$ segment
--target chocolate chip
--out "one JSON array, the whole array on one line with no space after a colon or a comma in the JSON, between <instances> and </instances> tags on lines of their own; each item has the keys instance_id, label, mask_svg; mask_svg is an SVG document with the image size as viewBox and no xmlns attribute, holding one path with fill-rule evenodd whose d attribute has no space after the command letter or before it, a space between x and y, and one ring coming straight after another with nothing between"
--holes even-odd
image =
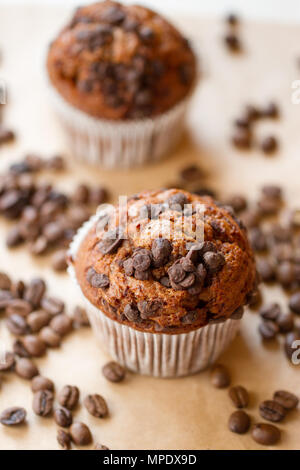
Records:
<instances>
[{"instance_id":1,"label":"chocolate chip","mask_svg":"<svg viewBox=\"0 0 300 470\"><path fill-rule=\"evenodd\" d=\"M213 368L211 372L211 381L213 385L217 388L225 388L229 386L230 382L230 376L228 371L226 367L222 365L218 364L213 367Z\"/></svg>"},{"instance_id":2,"label":"chocolate chip","mask_svg":"<svg viewBox=\"0 0 300 470\"><path fill-rule=\"evenodd\" d=\"M73 419L71 411L64 407L59 407L61 408L57 408L54 412L54 419L55 421L59 426L67 428L70 427L73 421Z\"/></svg>"},{"instance_id":3,"label":"chocolate chip","mask_svg":"<svg viewBox=\"0 0 300 470\"><path fill-rule=\"evenodd\" d=\"M25 409L20 407L10 407L1 412L0 417L0 422L2 425L9 426L13 426L22 424L25 422L27 413Z\"/></svg>"},{"instance_id":4,"label":"chocolate chip","mask_svg":"<svg viewBox=\"0 0 300 470\"><path fill-rule=\"evenodd\" d=\"M113 5L108 7L107 7L103 13L102 14L101 20L105 22L107 22L111 24L116 25L120 24L125 20L126 16L125 12L123 11L119 5Z\"/></svg>"},{"instance_id":5,"label":"chocolate chip","mask_svg":"<svg viewBox=\"0 0 300 470\"><path fill-rule=\"evenodd\" d=\"M164 287L169 288L171 287L171 284L169 278L167 276L163 276L159 281Z\"/></svg>"},{"instance_id":6,"label":"chocolate chip","mask_svg":"<svg viewBox=\"0 0 300 470\"><path fill-rule=\"evenodd\" d=\"M79 391L78 387L69 385L67 385L63 387L58 396L58 401L60 405L70 410L72 410L77 406L79 399Z\"/></svg>"},{"instance_id":7,"label":"chocolate chip","mask_svg":"<svg viewBox=\"0 0 300 470\"><path fill-rule=\"evenodd\" d=\"M172 251L172 245L168 239L162 238L158 238L153 241L151 250L155 266L155 267L159 267L163 266L168 262L170 255Z\"/></svg>"},{"instance_id":8,"label":"chocolate chip","mask_svg":"<svg viewBox=\"0 0 300 470\"><path fill-rule=\"evenodd\" d=\"M137 321L140 319L140 315L138 310L135 304L131 303L126 305L123 312L126 318L130 321L136 322Z\"/></svg>"},{"instance_id":9,"label":"chocolate chip","mask_svg":"<svg viewBox=\"0 0 300 470\"><path fill-rule=\"evenodd\" d=\"M273 400L280 404L285 410L290 410L295 409L298 405L299 401L298 397L293 394L290 392L282 390L279 390L275 392L273 396Z\"/></svg>"},{"instance_id":10,"label":"chocolate chip","mask_svg":"<svg viewBox=\"0 0 300 470\"><path fill-rule=\"evenodd\" d=\"M218 252L219 253L209 252L211 251L204 253L203 257L206 269L208 270L209 274L214 274L221 270L223 267L225 263L225 259L223 254Z\"/></svg>"},{"instance_id":11,"label":"chocolate chip","mask_svg":"<svg viewBox=\"0 0 300 470\"><path fill-rule=\"evenodd\" d=\"M73 442L77 445L87 445L91 443L92 441L92 437L91 433L89 429L85 424L80 422L76 422L71 425L70 430L70 434Z\"/></svg>"},{"instance_id":12,"label":"chocolate chip","mask_svg":"<svg viewBox=\"0 0 300 470\"><path fill-rule=\"evenodd\" d=\"M105 288L109 287L110 282L108 276L105 274L101 273L97 273L93 267L92 267L87 271L86 278L87 280L92 287L97 288Z\"/></svg>"},{"instance_id":13,"label":"chocolate chip","mask_svg":"<svg viewBox=\"0 0 300 470\"><path fill-rule=\"evenodd\" d=\"M117 233L113 232L107 232L105 236L98 244L98 248L100 252L104 255L111 254L115 253L117 250L121 245L123 241L122 237L121 239L121 234L120 230L116 230Z\"/></svg>"},{"instance_id":14,"label":"chocolate chip","mask_svg":"<svg viewBox=\"0 0 300 470\"><path fill-rule=\"evenodd\" d=\"M241 410L238 410L231 414L228 424L230 431L240 434L244 434L249 430L250 426L250 419L249 415L245 412Z\"/></svg>"},{"instance_id":15,"label":"chocolate chip","mask_svg":"<svg viewBox=\"0 0 300 470\"><path fill-rule=\"evenodd\" d=\"M224 40L225 45L226 45L231 52L239 52L241 49L241 44L239 39L235 33L229 33L225 35Z\"/></svg>"},{"instance_id":16,"label":"chocolate chip","mask_svg":"<svg viewBox=\"0 0 300 470\"><path fill-rule=\"evenodd\" d=\"M49 415L52 412L54 396L52 391L46 390L40 390L36 392L35 393L33 399L33 410L36 415L44 417Z\"/></svg>"},{"instance_id":17,"label":"chocolate chip","mask_svg":"<svg viewBox=\"0 0 300 470\"><path fill-rule=\"evenodd\" d=\"M151 264L151 258L150 253L148 250L144 249L140 249L133 253L132 259L133 261L133 267L138 271L147 271Z\"/></svg>"},{"instance_id":18,"label":"chocolate chip","mask_svg":"<svg viewBox=\"0 0 300 470\"><path fill-rule=\"evenodd\" d=\"M246 128L237 128L234 133L232 137L232 142L235 147L239 149L247 150L251 148L252 144L252 135L250 130Z\"/></svg>"},{"instance_id":19,"label":"chocolate chip","mask_svg":"<svg viewBox=\"0 0 300 470\"><path fill-rule=\"evenodd\" d=\"M149 27L145 25L146 26L141 26L139 30L139 36L143 42L147 43L152 42L155 36L154 31Z\"/></svg>"},{"instance_id":20,"label":"chocolate chip","mask_svg":"<svg viewBox=\"0 0 300 470\"><path fill-rule=\"evenodd\" d=\"M247 391L244 387L240 386L236 386L229 389L229 396L232 402L236 408L244 408L248 406L249 402L249 395Z\"/></svg>"},{"instance_id":21,"label":"chocolate chip","mask_svg":"<svg viewBox=\"0 0 300 470\"><path fill-rule=\"evenodd\" d=\"M185 289L187 289L191 287L195 284L196 279L196 275L194 273L190 273L186 275L184 279L180 282L180 286Z\"/></svg>"},{"instance_id":22,"label":"chocolate chip","mask_svg":"<svg viewBox=\"0 0 300 470\"><path fill-rule=\"evenodd\" d=\"M270 154L276 151L278 147L278 143L277 139L273 136L267 136L269 137L265 137L261 143L261 148L264 153L269 154Z\"/></svg>"},{"instance_id":23,"label":"chocolate chip","mask_svg":"<svg viewBox=\"0 0 300 470\"><path fill-rule=\"evenodd\" d=\"M267 423L259 423L254 425L254 427L252 431L252 438L258 443L264 445L272 445L276 444L280 440L281 434L280 430L275 426Z\"/></svg>"},{"instance_id":24,"label":"chocolate chip","mask_svg":"<svg viewBox=\"0 0 300 470\"><path fill-rule=\"evenodd\" d=\"M188 204L188 199L184 193L179 193L176 193L170 197L167 201L171 210L180 211L183 209L185 204Z\"/></svg>"},{"instance_id":25,"label":"chocolate chip","mask_svg":"<svg viewBox=\"0 0 300 470\"><path fill-rule=\"evenodd\" d=\"M125 370L121 365L116 362L112 361L104 365L102 369L102 372L105 378L111 382L116 382L114 383L121 382L125 377Z\"/></svg>"},{"instance_id":26,"label":"chocolate chip","mask_svg":"<svg viewBox=\"0 0 300 470\"><path fill-rule=\"evenodd\" d=\"M131 258L127 258L129 259L124 260L123 265L124 270L126 275L128 276L132 276L134 274L133 259Z\"/></svg>"},{"instance_id":27,"label":"chocolate chip","mask_svg":"<svg viewBox=\"0 0 300 470\"><path fill-rule=\"evenodd\" d=\"M142 319L147 319L152 316L154 316L157 311L161 306L161 305L160 301L139 301L137 305L139 311Z\"/></svg>"},{"instance_id":28,"label":"chocolate chip","mask_svg":"<svg viewBox=\"0 0 300 470\"><path fill-rule=\"evenodd\" d=\"M199 316L198 312L195 310L196 311L191 311L187 313L187 314L182 317L181 318L181 323L185 325L189 325L194 323L198 320Z\"/></svg>"},{"instance_id":29,"label":"chocolate chip","mask_svg":"<svg viewBox=\"0 0 300 470\"><path fill-rule=\"evenodd\" d=\"M85 397L84 401L84 405L90 414L95 417L99 418L103 418L107 417L108 413L108 408L106 402L102 396L98 394L90 394Z\"/></svg>"},{"instance_id":30,"label":"chocolate chip","mask_svg":"<svg viewBox=\"0 0 300 470\"><path fill-rule=\"evenodd\" d=\"M186 275L186 273L182 266L182 265L177 262L176 262L168 269L168 273L171 283L179 284L182 280L183 281Z\"/></svg>"},{"instance_id":31,"label":"chocolate chip","mask_svg":"<svg viewBox=\"0 0 300 470\"><path fill-rule=\"evenodd\" d=\"M272 400L266 400L260 404L259 409L260 415L266 420L274 422L278 422L283 420L286 414L286 410L285 409L281 404L276 401Z\"/></svg>"}]
</instances>

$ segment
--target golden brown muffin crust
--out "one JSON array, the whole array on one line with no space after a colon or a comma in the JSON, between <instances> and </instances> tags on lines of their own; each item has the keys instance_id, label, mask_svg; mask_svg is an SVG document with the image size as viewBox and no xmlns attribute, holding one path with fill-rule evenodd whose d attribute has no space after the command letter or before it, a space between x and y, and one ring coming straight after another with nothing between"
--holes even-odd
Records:
<instances>
[{"instance_id":1,"label":"golden brown muffin crust","mask_svg":"<svg viewBox=\"0 0 300 470\"><path fill-rule=\"evenodd\" d=\"M239 312L239 308L246 303L247 296L254 288L256 275L254 258L244 229L229 208L217 206L210 197L202 197L183 191L173 189L140 193L129 200L125 209L117 210L116 225L126 238L112 241L107 238L107 232L95 224L82 242L73 262L78 282L85 296L97 307L110 317L142 331L174 333L186 332L203 326L211 322L222 321ZM200 242L195 240L195 224L204 230L204 241ZM196 215L200 204L202 220ZM187 211L183 218L181 210L184 204ZM124 224L124 212L128 218L128 225ZM170 233L165 230L170 219ZM149 219L151 207L155 211ZM183 226L183 235L179 232Z\"/></svg>"},{"instance_id":2,"label":"golden brown muffin crust","mask_svg":"<svg viewBox=\"0 0 300 470\"><path fill-rule=\"evenodd\" d=\"M127 6L111 1L105 1L78 8L71 21L61 32L51 45L48 53L47 66L50 79L55 88L70 104L92 116L111 120L132 119L156 116L170 109L188 95L195 81L196 71L195 57L187 41L174 27L158 14L146 8L132 5Z\"/></svg>"}]
</instances>

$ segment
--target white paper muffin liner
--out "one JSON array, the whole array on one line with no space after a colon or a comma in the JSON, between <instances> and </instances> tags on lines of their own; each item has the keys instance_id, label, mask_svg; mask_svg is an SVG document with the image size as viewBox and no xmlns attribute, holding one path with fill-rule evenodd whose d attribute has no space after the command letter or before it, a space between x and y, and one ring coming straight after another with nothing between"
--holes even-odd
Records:
<instances>
[{"instance_id":1,"label":"white paper muffin liner","mask_svg":"<svg viewBox=\"0 0 300 470\"><path fill-rule=\"evenodd\" d=\"M188 333L176 334L151 333L139 331L111 319L89 301L81 291L91 325L101 346L105 348L112 358L130 370L143 374L158 377L176 377L189 375L201 371L214 363L225 350L234 338L240 326L240 320L229 319L224 322L208 325ZM70 255L74 260L78 249L85 236L100 215L95 215L79 229L70 247ZM79 287L73 266L70 264L68 271L72 279Z\"/></svg>"},{"instance_id":2,"label":"white paper muffin liner","mask_svg":"<svg viewBox=\"0 0 300 470\"><path fill-rule=\"evenodd\" d=\"M129 168L160 160L164 156L177 144L182 134L189 97L183 100L167 112L153 119L147 118L138 120L118 122L94 118L70 105L56 90L53 85L49 84L50 97L54 108L64 128L70 151L77 160L105 168Z\"/></svg>"}]
</instances>

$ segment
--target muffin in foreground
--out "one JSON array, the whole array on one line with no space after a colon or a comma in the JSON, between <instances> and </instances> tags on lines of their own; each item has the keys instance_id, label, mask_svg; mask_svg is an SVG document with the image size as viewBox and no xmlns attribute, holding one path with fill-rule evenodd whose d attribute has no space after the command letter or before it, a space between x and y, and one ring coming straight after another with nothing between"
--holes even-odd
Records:
<instances>
[{"instance_id":1,"label":"muffin in foreground","mask_svg":"<svg viewBox=\"0 0 300 470\"><path fill-rule=\"evenodd\" d=\"M98 213L80 229L71 246L69 272L76 281L87 304L87 311L96 335L114 358L130 369L145 374L167 377L186 375L203 369L214 362L225 349L236 334L243 312L243 308L255 286L256 276L254 257L249 244L245 230L230 208L217 205L210 197L202 197L175 189L139 193L117 207L100 209Z\"/></svg>"},{"instance_id":2,"label":"muffin in foreground","mask_svg":"<svg viewBox=\"0 0 300 470\"><path fill-rule=\"evenodd\" d=\"M105 1L78 8L69 24L64 28L50 46L47 59L47 67L53 102L70 138L70 143L74 156L84 161L107 167L130 167L159 159L175 144L181 135L187 104L196 80L196 63L195 56L187 40L168 22L155 12L141 6L127 6L111 1Z\"/></svg>"}]
</instances>

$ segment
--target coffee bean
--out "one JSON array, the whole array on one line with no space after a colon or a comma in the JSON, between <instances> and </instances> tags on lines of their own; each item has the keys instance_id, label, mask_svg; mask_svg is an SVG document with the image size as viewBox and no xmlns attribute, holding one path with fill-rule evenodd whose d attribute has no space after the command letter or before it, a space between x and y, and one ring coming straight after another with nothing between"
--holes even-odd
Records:
<instances>
[{"instance_id":1,"label":"coffee bean","mask_svg":"<svg viewBox=\"0 0 300 470\"><path fill-rule=\"evenodd\" d=\"M89 320L87 315L86 310L79 306L76 306L73 312L73 316L74 322L76 327L81 327L90 326Z\"/></svg>"},{"instance_id":2,"label":"coffee bean","mask_svg":"<svg viewBox=\"0 0 300 470\"><path fill-rule=\"evenodd\" d=\"M278 143L277 139L273 136L269 136L265 138L264 138L262 142L261 143L261 149L262 149L264 153L268 154L272 153L276 151L278 147Z\"/></svg>"},{"instance_id":3,"label":"coffee bean","mask_svg":"<svg viewBox=\"0 0 300 470\"><path fill-rule=\"evenodd\" d=\"M71 447L71 435L62 429L58 429L57 434L57 440L60 446L65 450L69 450Z\"/></svg>"},{"instance_id":4,"label":"coffee bean","mask_svg":"<svg viewBox=\"0 0 300 470\"><path fill-rule=\"evenodd\" d=\"M54 316L59 314L63 312L65 307L64 302L57 298L53 297L44 297L41 302L41 306L45 311Z\"/></svg>"},{"instance_id":5,"label":"coffee bean","mask_svg":"<svg viewBox=\"0 0 300 470\"><path fill-rule=\"evenodd\" d=\"M4 309L6 309L13 299L12 293L6 290L0 290L0 311Z\"/></svg>"},{"instance_id":6,"label":"coffee bean","mask_svg":"<svg viewBox=\"0 0 300 470\"><path fill-rule=\"evenodd\" d=\"M23 238L20 232L20 229L18 225L11 228L10 228L7 234L6 241L6 246L10 248L11 248L15 247L19 245L23 242Z\"/></svg>"},{"instance_id":7,"label":"coffee bean","mask_svg":"<svg viewBox=\"0 0 300 470\"><path fill-rule=\"evenodd\" d=\"M236 386L229 389L229 396L233 403L236 408L244 408L248 406L249 400L249 395L247 391L244 387L240 386Z\"/></svg>"},{"instance_id":8,"label":"coffee bean","mask_svg":"<svg viewBox=\"0 0 300 470\"><path fill-rule=\"evenodd\" d=\"M13 314L16 314L25 317L27 317L30 312L31 314L32 308L32 307L30 303L25 300L21 299L17 299L10 301L6 309L6 314L9 316Z\"/></svg>"},{"instance_id":9,"label":"coffee bean","mask_svg":"<svg viewBox=\"0 0 300 470\"><path fill-rule=\"evenodd\" d=\"M20 357L28 358L31 357L30 353L28 352L23 343L20 339L16 339L13 344L13 350L14 354Z\"/></svg>"},{"instance_id":10,"label":"coffee bean","mask_svg":"<svg viewBox=\"0 0 300 470\"><path fill-rule=\"evenodd\" d=\"M25 289L25 285L23 281L20 280L12 283L11 288L10 290L14 298L23 298L24 293Z\"/></svg>"},{"instance_id":11,"label":"coffee bean","mask_svg":"<svg viewBox=\"0 0 300 470\"><path fill-rule=\"evenodd\" d=\"M67 428L70 427L73 421L73 419L71 411L66 408L62 407L58 408L54 411L54 419L55 421L59 426Z\"/></svg>"},{"instance_id":12,"label":"coffee bean","mask_svg":"<svg viewBox=\"0 0 300 470\"><path fill-rule=\"evenodd\" d=\"M67 259L66 261L67 251L65 250L60 250L56 252L52 257L51 263L54 270L59 272L61 271L65 271L67 268Z\"/></svg>"},{"instance_id":13,"label":"coffee bean","mask_svg":"<svg viewBox=\"0 0 300 470\"><path fill-rule=\"evenodd\" d=\"M278 326L281 333L287 333L292 331L294 327L294 318L293 314L289 313L281 313L277 319L276 322Z\"/></svg>"},{"instance_id":14,"label":"coffee bean","mask_svg":"<svg viewBox=\"0 0 300 470\"><path fill-rule=\"evenodd\" d=\"M252 145L252 135L250 130L246 128L237 128L234 133L232 137L232 143L235 147L239 149L246 150L250 149Z\"/></svg>"},{"instance_id":15,"label":"coffee bean","mask_svg":"<svg viewBox=\"0 0 300 470\"><path fill-rule=\"evenodd\" d=\"M23 316L16 314L12 314L7 318L6 322L6 326L11 333L18 336L27 334L29 331L29 329L25 319Z\"/></svg>"},{"instance_id":16,"label":"coffee bean","mask_svg":"<svg viewBox=\"0 0 300 470\"><path fill-rule=\"evenodd\" d=\"M103 445L100 443L96 443L94 447L94 450L109 450L109 448L107 446Z\"/></svg>"},{"instance_id":17,"label":"coffee bean","mask_svg":"<svg viewBox=\"0 0 300 470\"><path fill-rule=\"evenodd\" d=\"M35 333L41 330L43 327L48 325L51 319L51 315L47 312L43 310L39 310L33 312L28 315L27 319L27 323L30 328L31 332Z\"/></svg>"},{"instance_id":18,"label":"coffee bean","mask_svg":"<svg viewBox=\"0 0 300 470\"><path fill-rule=\"evenodd\" d=\"M230 376L228 371L226 367L220 364L216 364L213 368L211 372L211 384L217 388L225 388L229 386L230 384Z\"/></svg>"},{"instance_id":19,"label":"coffee bean","mask_svg":"<svg viewBox=\"0 0 300 470\"><path fill-rule=\"evenodd\" d=\"M51 347L55 348L60 346L61 340L61 336L54 331L51 327L43 327L39 334L40 339L49 347Z\"/></svg>"},{"instance_id":20,"label":"coffee bean","mask_svg":"<svg viewBox=\"0 0 300 470\"><path fill-rule=\"evenodd\" d=\"M253 228L249 233L250 242L252 247L254 251L260 252L265 251L267 248L267 241L265 235L261 229L257 227L258 228Z\"/></svg>"},{"instance_id":21,"label":"coffee bean","mask_svg":"<svg viewBox=\"0 0 300 470\"><path fill-rule=\"evenodd\" d=\"M90 193L90 189L87 185L83 184L81 184L77 186L72 196L72 200L77 204L86 204L89 198Z\"/></svg>"},{"instance_id":22,"label":"coffee bean","mask_svg":"<svg viewBox=\"0 0 300 470\"><path fill-rule=\"evenodd\" d=\"M11 280L6 273L2 272L0 272L0 289L3 290L10 290L11 286Z\"/></svg>"},{"instance_id":23,"label":"coffee bean","mask_svg":"<svg viewBox=\"0 0 300 470\"><path fill-rule=\"evenodd\" d=\"M88 395L84 400L84 404L86 408L91 415L96 417L99 418L105 418L108 414L108 410L106 402L103 397L98 394L94 394L92 395Z\"/></svg>"},{"instance_id":24,"label":"coffee bean","mask_svg":"<svg viewBox=\"0 0 300 470\"><path fill-rule=\"evenodd\" d=\"M38 238L31 243L29 245L29 249L32 255L40 255L46 253L47 249L49 245L48 241L47 241L46 237L42 236L39 236Z\"/></svg>"},{"instance_id":25,"label":"coffee bean","mask_svg":"<svg viewBox=\"0 0 300 470\"><path fill-rule=\"evenodd\" d=\"M44 342L37 336L33 335L26 335L23 339L22 341L25 348L28 351L29 355L35 357L39 357L43 356L46 352L46 346Z\"/></svg>"},{"instance_id":26,"label":"coffee bean","mask_svg":"<svg viewBox=\"0 0 300 470\"><path fill-rule=\"evenodd\" d=\"M275 269L273 264L270 260L264 259L259 259L261 260L257 260L257 268L263 282L272 282L275 278Z\"/></svg>"},{"instance_id":27,"label":"coffee bean","mask_svg":"<svg viewBox=\"0 0 300 470\"><path fill-rule=\"evenodd\" d=\"M241 410L238 410L231 414L228 424L230 431L240 434L244 434L249 430L250 426L250 419L249 415L245 412Z\"/></svg>"},{"instance_id":28,"label":"coffee bean","mask_svg":"<svg viewBox=\"0 0 300 470\"><path fill-rule=\"evenodd\" d=\"M276 444L280 440L281 434L280 430L275 426L267 423L259 423L254 425L254 427L252 431L252 438L258 443L264 445L272 445Z\"/></svg>"},{"instance_id":29,"label":"coffee bean","mask_svg":"<svg viewBox=\"0 0 300 470\"><path fill-rule=\"evenodd\" d=\"M31 386L31 388L33 392L37 392L43 390L47 390L53 392L54 390L54 382L49 379L45 377L38 375L32 379Z\"/></svg>"},{"instance_id":30,"label":"coffee bean","mask_svg":"<svg viewBox=\"0 0 300 470\"><path fill-rule=\"evenodd\" d=\"M188 183L195 182L196 182L203 178L204 174L202 170L198 165L194 164L185 167L181 170L179 175L182 180Z\"/></svg>"},{"instance_id":31,"label":"coffee bean","mask_svg":"<svg viewBox=\"0 0 300 470\"><path fill-rule=\"evenodd\" d=\"M266 216L273 215L277 214L281 207L281 201L274 198L264 196L260 199L258 200L257 204L257 208L262 216Z\"/></svg>"},{"instance_id":32,"label":"coffee bean","mask_svg":"<svg viewBox=\"0 0 300 470\"><path fill-rule=\"evenodd\" d=\"M259 328L259 332L261 336L264 340L271 340L275 338L279 331L279 329L278 325L274 322L269 320L265 320L260 323Z\"/></svg>"},{"instance_id":33,"label":"coffee bean","mask_svg":"<svg viewBox=\"0 0 300 470\"><path fill-rule=\"evenodd\" d=\"M276 321L279 316L281 313L281 308L279 304L274 302L274 303L269 304L262 307L259 311L260 316L265 320L267 320Z\"/></svg>"},{"instance_id":34,"label":"coffee bean","mask_svg":"<svg viewBox=\"0 0 300 470\"><path fill-rule=\"evenodd\" d=\"M274 102L270 102L267 106L262 109L261 112L262 117L273 118L273 119L278 117L279 113L279 111L278 107Z\"/></svg>"},{"instance_id":35,"label":"coffee bean","mask_svg":"<svg viewBox=\"0 0 300 470\"><path fill-rule=\"evenodd\" d=\"M286 411L281 404L276 401L272 400L266 400L260 404L259 409L260 415L265 419L269 421L276 422L282 421L286 415Z\"/></svg>"},{"instance_id":36,"label":"coffee bean","mask_svg":"<svg viewBox=\"0 0 300 470\"><path fill-rule=\"evenodd\" d=\"M235 212L238 213L246 209L247 207L247 201L245 197L242 195L236 194L232 196L227 200L226 204L232 207Z\"/></svg>"},{"instance_id":37,"label":"coffee bean","mask_svg":"<svg viewBox=\"0 0 300 470\"><path fill-rule=\"evenodd\" d=\"M60 405L70 410L74 409L77 405L79 400L79 391L78 387L69 385L67 385L63 387L58 396L58 401Z\"/></svg>"},{"instance_id":38,"label":"coffee bean","mask_svg":"<svg viewBox=\"0 0 300 470\"><path fill-rule=\"evenodd\" d=\"M288 359L292 360L292 358L293 354L297 351L297 347L298 347L295 342L300 341L300 331L299 333L295 332L290 332L292 333L288 333L285 338L284 348L286 355Z\"/></svg>"},{"instance_id":39,"label":"coffee bean","mask_svg":"<svg viewBox=\"0 0 300 470\"><path fill-rule=\"evenodd\" d=\"M1 412L0 417L0 422L2 425L9 426L13 426L22 424L25 422L27 413L25 409L20 407L10 407L12 408L8 408Z\"/></svg>"},{"instance_id":40,"label":"coffee bean","mask_svg":"<svg viewBox=\"0 0 300 470\"><path fill-rule=\"evenodd\" d=\"M269 198L282 200L282 189L280 186L276 185L264 185L261 190L263 195Z\"/></svg>"},{"instance_id":41,"label":"coffee bean","mask_svg":"<svg viewBox=\"0 0 300 470\"><path fill-rule=\"evenodd\" d=\"M72 324L72 319L68 316L65 314L59 314L61 315L57 315L50 321L50 326L55 333L62 337L69 333L72 329L73 325Z\"/></svg>"},{"instance_id":42,"label":"coffee bean","mask_svg":"<svg viewBox=\"0 0 300 470\"><path fill-rule=\"evenodd\" d=\"M239 52L241 49L241 44L239 39L235 33L227 33L224 38L224 42L228 49L232 52Z\"/></svg>"},{"instance_id":43,"label":"coffee bean","mask_svg":"<svg viewBox=\"0 0 300 470\"><path fill-rule=\"evenodd\" d=\"M15 355L11 352L5 352L5 354L1 357L0 366L0 371L8 371L12 369L15 363Z\"/></svg>"},{"instance_id":44,"label":"coffee bean","mask_svg":"<svg viewBox=\"0 0 300 470\"><path fill-rule=\"evenodd\" d=\"M54 396L52 391L46 390L40 390L36 392L35 393L33 399L33 410L36 415L44 417L49 415L52 412Z\"/></svg>"},{"instance_id":45,"label":"coffee bean","mask_svg":"<svg viewBox=\"0 0 300 470\"><path fill-rule=\"evenodd\" d=\"M295 313L299 315L300 315L300 292L296 292L298 293L293 294L290 299L289 304L289 308Z\"/></svg>"},{"instance_id":46,"label":"coffee bean","mask_svg":"<svg viewBox=\"0 0 300 470\"><path fill-rule=\"evenodd\" d=\"M1 124L0 127L0 145L2 145L11 142L15 139L15 134L12 130L4 128Z\"/></svg>"},{"instance_id":47,"label":"coffee bean","mask_svg":"<svg viewBox=\"0 0 300 470\"><path fill-rule=\"evenodd\" d=\"M239 320L243 317L244 313L244 307L240 307L238 308L231 314L230 319L233 320Z\"/></svg>"},{"instance_id":48,"label":"coffee bean","mask_svg":"<svg viewBox=\"0 0 300 470\"><path fill-rule=\"evenodd\" d=\"M24 299L31 304L34 308L38 308L39 306L46 289L46 285L44 281L40 278L36 278L31 281L26 290L24 295Z\"/></svg>"},{"instance_id":49,"label":"coffee bean","mask_svg":"<svg viewBox=\"0 0 300 470\"><path fill-rule=\"evenodd\" d=\"M291 262L287 261L282 261L277 267L277 281L284 287L288 287L292 284L295 279L295 271L294 266Z\"/></svg>"},{"instance_id":50,"label":"coffee bean","mask_svg":"<svg viewBox=\"0 0 300 470\"><path fill-rule=\"evenodd\" d=\"M297 407L299 402L299 398L290 392L282 390L279 390L275 392L273 396L273 400L280 404L285 410L291 410Z\"/></svg>"},{"instance_id":51,"label":"coffee bean","mask_svg":"<svg viewBox=\"0 0 300 470\"><path fill-rule=\"evenodd\" d=\"M37 368L33 362L30 359L26 358L21 358L17 360L15 368L16 374L25 379L31 379L35 376L39 374L39 372Z\"/></svg>"},{"instance_id":52,"label":"coffee bean","mask_svg":"<svg viewBox=\"0 0 300 470\"><path fill-rule=\"evenodd\" d=\"M116 382L114 383L121 382L125 377L125 370L121 365L117 363L112 361L104 365L102 369L102 372L105 378L111 382Z\"/></svg>"},{"instance_id":53,"label":"coffee bean","mask_svg":"<svg viewBox=\"0 0 300 470\"><path fill-rule=\"evenodd\" d=\"M71 425L70 430L70 434L73 441L76 445L87 445L91 443L92 441L92 437L91 433L89 429L85 424L80 422L76 422Z\"/></svg>"}]
</instances>

